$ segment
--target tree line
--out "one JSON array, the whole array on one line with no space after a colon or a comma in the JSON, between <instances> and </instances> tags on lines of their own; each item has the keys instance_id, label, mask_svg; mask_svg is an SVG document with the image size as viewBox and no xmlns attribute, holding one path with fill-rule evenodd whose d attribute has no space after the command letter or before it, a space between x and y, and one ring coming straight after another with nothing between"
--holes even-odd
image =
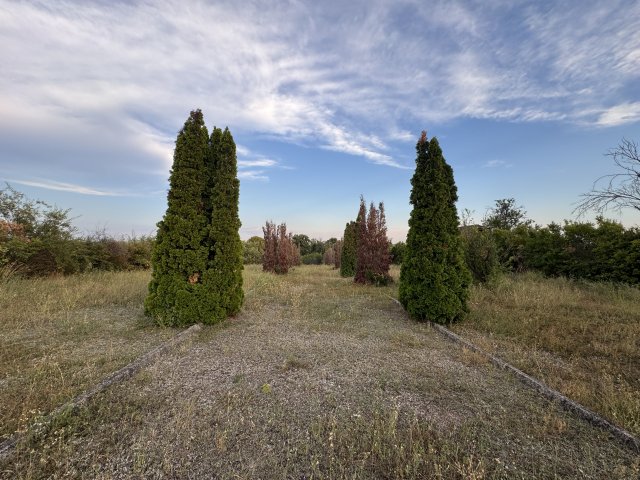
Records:
<instances>
[{"instance_id":1,"label":"tree line","mask_svg":"<svg viewBox=\"0 0 640 480\"><path fill-rule=\"evenodd\" d=\"M112 270L153 267L144 312L163 325L183 325L197 322L214 323L238 312L243 304L242 263L262 263L264 271L283 274L296 265L318 263L333 265L343 277L352 277L356 283L384 285L391 281L389 263L400 263L399 301L413 319L449 323L462 317L467 311L468 290L472 281L485 282L505 271L538 270L548 275L639 284L640 280L640 230L598 216L596 223L567 221L562 225L553 223L544 227L534 224L512 198L498 200L479 225L473 224L467 210L460 223L455 204L458 198L452 167L446 162L436 137L429 139L423 131L416 145L416 166L411 182L409 231L406 240L392 245L387 237L384 203L368 205L361 196L357 217L346 224L342 238L323 241L288 232L285 224L265 223L263 238L253 237L242 243L239 236L240 221L238 214L239 189L235 143L229 130L214 127L209 135L201 110L194 110L178 133L171 172L166 212L159 224L155 239L147 237L116 240L100 233L77 238L68 211L29 199L8 185L0 194L0 273L16 271L27 275L69 274L97 269ZM637 147L628 141L612 154L624 172L613 176L605 190L594 189L579 207L637 206Z\"/></svg>"}]
</instances>

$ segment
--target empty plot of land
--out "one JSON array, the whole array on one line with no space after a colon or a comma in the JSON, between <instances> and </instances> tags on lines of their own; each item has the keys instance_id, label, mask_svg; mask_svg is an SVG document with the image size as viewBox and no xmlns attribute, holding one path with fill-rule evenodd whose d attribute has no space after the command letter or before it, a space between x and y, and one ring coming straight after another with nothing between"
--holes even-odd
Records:
<instances>
[{"instance_id":1,"label":"empty plot of land","mask_svg":"<svg viewBox=\"0 0 640 480\"><path fill-rule=\"evenodd\" d=\"M6 478L53 477L130 478L637 478L640 466L639 457L610 439L607 435L535 395L510 376L492 367L481 357L459 349L426 326L409 321L403 311L387 297L395 289L356 286L327 267L302 267L283 277L264 274L252 266L245 273L246 305L241 315L221 325L204 330L198 338L143 370L137 377L98 396L77 415L59 419L47 436L22 442L12 460L1 466Z\"/></svg>"}]
</instances>

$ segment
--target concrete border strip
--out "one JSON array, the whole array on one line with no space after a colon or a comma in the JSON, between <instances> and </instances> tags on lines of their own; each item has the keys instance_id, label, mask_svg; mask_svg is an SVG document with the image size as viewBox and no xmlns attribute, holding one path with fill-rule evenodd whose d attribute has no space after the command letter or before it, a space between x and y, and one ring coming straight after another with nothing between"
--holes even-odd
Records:
<instances>
[{"instance_id":1,"label":"concrete border strip","mask_svg":"<svg viewBox=\"0 0 640 480\"><path fill-rule=\"evenodd\" d=\"M49 426L57 416L64 412L71 411L75 411L81 406L85 404L93 397L115 383L121 382L130 378L144 367L148 365L159 356L174 347L182 343L194 334L201 330L201 324L196 324L184 330L176 335L166 342L153 349L127 365L104 378L101 382L77 396L70 401L57 408L45 416L39 428L44 428ZM19 441L33 429L28 429L27 432L20 433L16 433L6 440L0 443L0 460L3 460L9 456Z\"/></svg>"},{"instance_id":2,"label":"concrete border strip","mask_svg":"<svg viewBox=\"0 0 640 480\"><path fill-rule=\"evenodd\" d=\"M617 439L624 444L637 452L640 452L640 440L629 432L615 425L589 409L552 389L542 382L524 372L501 359L485 351L443 326L432 322L427 322L431 327L455 343L459 344L472 351L487 357L491 363L500 368L508 371L514 375L526 385L535 390L548 399L558 402L563 408L573 413L592 424L609 432ZM400 301L393 297L389 296L394 302L404 309Z\"/></svg>"}]
</instances>

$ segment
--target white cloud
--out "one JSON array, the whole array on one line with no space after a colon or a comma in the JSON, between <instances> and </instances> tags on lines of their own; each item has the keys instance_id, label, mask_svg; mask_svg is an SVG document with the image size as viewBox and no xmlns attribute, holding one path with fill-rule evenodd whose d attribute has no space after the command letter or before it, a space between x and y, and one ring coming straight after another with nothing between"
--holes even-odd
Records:
<instances>
[{"instance_id":1,"label":"white cloud","mask_svg":"<svg viewBox=\"0 0 640 480\"><path fill-rule=\"evenodd\" d=\"M76 193L85 195L100 196L140 196L137 194L127 193L105 190L101 190L68 183L59 182L50 180L23 180L9 179L8 183L16 183L22 185L52 190Z\"/></svg>"},{"instance_id":2,"label":"white cloud","mask_svg":"<svg viewBox=\"0 0 640 480\"><path fill-rule=\"evenodd\" d=\"M640 120L640 102L636 102L632 103L626 103L614 106L601 113L596 123L601 126L612 126L621 125L627 123L635 122Z\"/></svg>"},{"instance_id":3,"label":"white cloud","mask_svg":"<svg viewBox=\"0 0 640 480\"><path fill-rule=\"evenodd\" d=\"M238 173L238 178L242 180L251 180L268 181L269 177L265 173L263 170L240 170Z\"/></svg>"},{"instance_id":4,"label":"white cloud","mask_svg":"<svg viewBox=\"0 0 640 480\"><path fill-rule=\"evenodd\" d=\"M483 164L484 169L485 168L507 168L512 166L512 164L503 160L495 159L494 160L490 160Z\"/></svg>"},{"instance_id":5,"label":"white cloud","mask_svg":"<svg viewBox=\"0 0 640 480\"><path fill-rule=\"evenodd\" d=\"M237 160L237 164L239 168L248 167L272 167L278 164L275 160L263 158L259 158L254 160Z\"/></svg>"}]
</instances>

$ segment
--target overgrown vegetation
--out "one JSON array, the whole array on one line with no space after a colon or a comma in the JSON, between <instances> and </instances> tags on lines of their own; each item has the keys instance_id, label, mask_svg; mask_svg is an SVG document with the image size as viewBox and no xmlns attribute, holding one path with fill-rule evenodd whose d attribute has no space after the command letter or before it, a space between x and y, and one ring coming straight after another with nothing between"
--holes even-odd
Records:
<instances>
[{"instance_id":1,"label":"overgrown vegetation","mask_svg":"<svg viewBox=\"0 0 640 480\"><path fill-rule=\"evenodd\" d=\"M157 328L143 316L142 307L149 279L149 271L95 272L84 274L43 278L24 278L14 275L0 280L0 305L2 333L0 337L0 439L4 439L14 432L23 430L40 415L45 414L92 386L108 374L118 369L175 333L173 330Z\"/></svg>"},{"instance_id":2,"label":"overgrown vegetation","mask_svg":"<svg viewBox=\"0 0 640 480\"><path fill-rule=\"evenodd\" d=\"M466 320L456 327L457 331L486 349L495 353L565 394L640 436L640 350L638 342L640 338L640 290L636 287L603 282L598 283L562 278L545 278L537 272L503 276L490 286L477 285L472 288L471 313Z\"/></svg>"},{"instance_id":3,"label":"overgrown vegetation","mask_svg":"<svg viewBox=\"0 0 640 480\"><path fill-rule=\"evenodd\" d=\"M436 137L428 141L424 130L416 146L417 155L415 172L411 180L412 189L410 199L413 208L410 215L406 252L401 268L399 291L399 300L412 318L440 323L449 323L462 317L467 312L468 287L472 280L465 263L460 236L458 218L455 203L458 198L452 169L446 162Z\"/></svg>"},{"instance_id":4,"label":"overgrown vegetation","mask_svg":"<svg viewBox=\"0 0 640 480\"><path fill-rule=\"evenodd\" d=\"M145 269L150 267L153 238L144 236L114 239L101 232L78 237L69 210L63 210L39 200L30 199L7 184L0 192L0 275L15 274L30 276L66 275L101 270L115 271Z\"/></svg>"}]
</instances>

